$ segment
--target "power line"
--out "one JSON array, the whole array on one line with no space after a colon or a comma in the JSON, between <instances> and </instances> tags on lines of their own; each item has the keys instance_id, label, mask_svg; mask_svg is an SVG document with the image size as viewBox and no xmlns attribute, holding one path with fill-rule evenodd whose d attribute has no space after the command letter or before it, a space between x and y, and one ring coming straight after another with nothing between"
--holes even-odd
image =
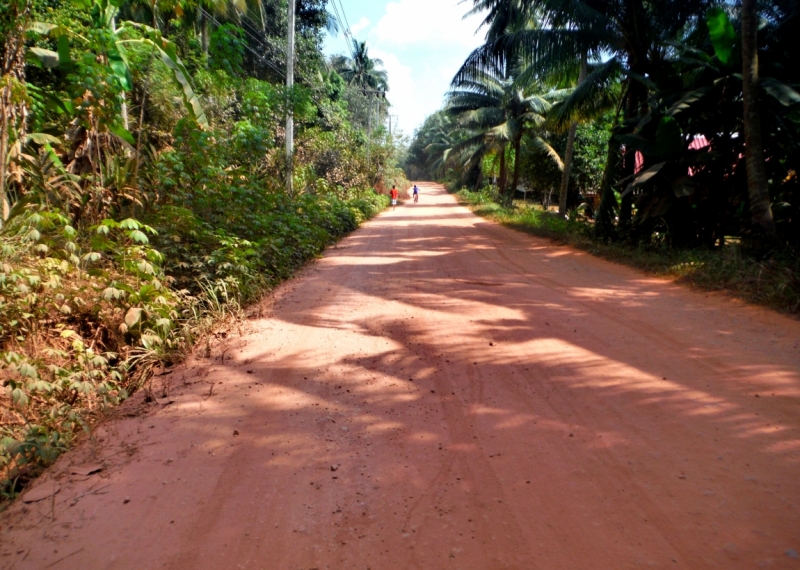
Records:
<instances>
[{"instance_id":1,"label":"power line","mask_svg":"<svg viewBox=\"0 0 800 570\"><path fill-rule=\"evenodd\" d=\"M350 25L348 20L341 0L338 0L341 10L342 15L344 19L344 22L346 26L346 33L350 38L352 41L352 34ZM333 0L334 4L337 0Z\"/></svg>"},{"instance_id":2,"label":"power line","mask_svg":"<svg viewBox=\"0 0 800 570\"><path fill-rule=\"evenodd\" d=\"M281 76L285 76L285 70L280 68L270 61L264 56L258 53L245 43L243 45L253 56L257 58ZM203 14L218 27L222 25L216 18L203 8L199 8ZM324 107L320 104L320 100L312 88L311 98L317 105L319 110L325 115ZM307 76L303 74L298 74L303 81L313 88L314 88L314 82ZM258 42L260 40L252 34L242 28L245 33L252 39Z\"/></svg>"},{"instance_id":3,"label":"power line","mask_svg":"<svg viewBox=\"0 0 800 570\"><path fill-rule=\"evenodd\" d=\"M277 28L273 26L272 22L265 19L259 14L258 20L260 20L264 27L262 31L266 32L266 28L269 28L269 31L275 35L282 35L284 31L280 28ZM251 16L252 11L250 6L246 4L246 12L244 15L251 21L256 23L256 19ZM233 0L229 0L229 4L233 5Z\"/></svg>"},{"instance_id":4,"label":"power line","mask_svg":"<svg viewBox=\"0 0 800 570\"><path fill-rule=\"evenodd\" d=\"M285 71L276 66L265 57L254 50L246 43L242 45L254 56L260 60L280 75L285 75ZM206 17L219 27L223 25L208 12L203 8L201 6L200 10ZM242 28L244 32L257 41L259 40Z\"/></svg>"},{"instance_id":5,"label":"power line","mask_svg":"<svg viewBox=\"0 0 800 570\"><path fill-rule=\"evenodd\" d=\"M280 51L285 51L285 49L281 46L272 42L270 37L268 37L265 32L263 37L259 35L259 30L256 29L250 21L249 18L244 18L240 22L249 28L250 32L248 32L243 26L242 28L250 37L259 43L266 43Z\"/></svg>"},{"instance_id":6,"label":"power line","mask_svg":"<svg viewBox=\"0 0 800 570\"><path fill-rule=\"evenodd\" d=\"M337 6L336 0L332 0L331 5L333 8L336 17L342 26L343 30L343 34L346 41L347 47L352 59L355 59L355 54L354 49L352 43L352 37L350 33L349 26L347 26L343 10L343 8L341 14L339 9Z\"/></svg>"}]
</instances>

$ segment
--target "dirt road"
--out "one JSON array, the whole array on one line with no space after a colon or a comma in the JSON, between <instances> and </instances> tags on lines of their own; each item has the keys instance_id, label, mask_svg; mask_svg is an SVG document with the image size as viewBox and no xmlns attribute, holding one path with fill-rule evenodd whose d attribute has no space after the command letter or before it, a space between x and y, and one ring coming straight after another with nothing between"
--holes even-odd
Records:
<instances>
[{"instance_id":1,"label":"dirt road","mask_svg":"<svg viewBox=\"0 0 800 570\"><path fill-rule=\"evenodd\" d=\"M435 185L423 185L420 204L405 204L368 223L277 294L273 313L251 323L253 331L232 341L227 360L200 361L162 378L171 381L170 395L141 416L141 395L121 408L121 418L103 425L91 441L64 456L32 491L56 484L60 491L51 499L29 504L19 501L0 517L0 568L9 569L483 569L603 570L635 568L702 569L800 568L800 322L721 297L699 293L482 221ZM69 471L92 460L105 466L97 475L74 475Z\"/></svg>"}]
</instances>

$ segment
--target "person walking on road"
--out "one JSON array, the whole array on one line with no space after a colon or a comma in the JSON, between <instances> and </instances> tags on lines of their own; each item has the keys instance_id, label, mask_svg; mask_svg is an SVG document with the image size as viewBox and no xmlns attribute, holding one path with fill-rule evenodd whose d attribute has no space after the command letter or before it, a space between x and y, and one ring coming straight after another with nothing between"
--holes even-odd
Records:
<instances>
[{"instance_id":1,"label":"person walking on road","mask_svg":"<svg viewBox=\"0 0 800 570\"><path fill-rule=\"evenodd\" d=\"M413 199L414 203L417 203L418 202L419 194L419 190L416 184L415 184L413 188Z\"/></svg>"},{"instance_id":2,"label":"person walking on road","mask_svg":"<svg viewBox=\"0 0 800 570\"><path fill-rule=\"evenodd\" d=\"M397 209L396 208L399 193L395 186L396 185L393 185L390 193L391 197L391 202L393 210Z\"/></svg>"}]
</instances>

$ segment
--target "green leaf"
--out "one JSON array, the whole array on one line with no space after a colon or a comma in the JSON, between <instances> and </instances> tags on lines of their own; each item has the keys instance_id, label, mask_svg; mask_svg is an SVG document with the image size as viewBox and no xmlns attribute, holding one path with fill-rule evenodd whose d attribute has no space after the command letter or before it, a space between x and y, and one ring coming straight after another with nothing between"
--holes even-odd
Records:
<instances>
[{"instance_id":1,"label":"green leaf","mask_svg":"<svg viewBox=\"0 0 800 570\"><path fill-rule=\"evenodd\" d=\"M685 146L685 144L680 126L674 118L670 117L662 117L659 124L656 135L656 146L658 154L662 156L669 156L681 152Z\"/></svg>"},{"instance_id":2,"label":"green leaf","mask_svg":"<svg viewBox=\"0 0 800 570\"><path fill-rule=\"evenodd\" d=\"M128 218L119 223L118 226L124 229L132 230L136 230L140 228L141 224L136 220L132 218Z\"/></svg>"},{"instance_id":3,"label":"green leaf","mask_svg":"<svg viewBox=\"0 0 800 570\"><path fill-rule=\"evenodd\" d=\"M693 194L695 190L693 181L690 176L684 176L674 181L672 185L673 191L676 197L681 198L689 196Z\"/></svg>"},{"instance_id":4,"label":"green leaf","mask_svg":"<svg viewBox=\"0 0 800 570\"><path fill-rule=\"evenodd\" d=\"M131 307L127 312L125 316L125 323L129 328L133 326L140 321L143 313L143 309L136 307Z\"/></svg>"},{"instance_id":5,"label":"green leaf","mask_svg":"<svg viewBox=\"0 0 800 570\"><path fill-rule=\"evenodd\" d=\"M144 334L141 338L141 342L145 349L149 350L154 347L162 344L161 338L156 335L150 334Z\"/></svg>"},{"instance_id":6,"label":"green leaf","mask_svg":"<svg viewBox=\"0 0 800 570\"><path fill-rule=\"evenodd\" d=\"M178 84L182 92L185 107L190 114L202 128L208 128L209 124L199 99L192 88L189 73L178 56L175 44L163 38L160 32L148 26L133 22L127 21L122 24L128 27L137 28L150 37L137 40L124 40L116 43L137 43L151 46L158 51L161 60L172 73L174 79Z\"/></svg>"},{"instance_id":7,"label":"green leaf","mask_svg":"<svg viewBox=\"0 0 800 570\"><path fill-rule=\"evenodd\" d=\"M103 291L102 295L105 300L110 301L113 299L119 299L124 298L125 292L113 287L108 287Z\"/></svg>"},{"instance_id":8,"label":"green leaf","mask_svg":"<svg viewBox=\"0 0 800 570\"><path fill-rule=\"evenodd\" d=\"M132 87L132 78L128 64L126 59L124 50L120 44L119 46L109 50L107 56L108 56L109 66L119 80L124 91L130 91Z\"/></svg>"},{"instance_id":9,"label":"green leaf","mask_svg":"<svg viewBox=\"0 0 800 570\"><path fill-rule=\"evenodd\" d=\"M36 33L44 35L49 35L51 31L52 31L60 26L54 24L43 22L32 22L28 24L27 31Z\"/></svg>"},{"instance_id":10,"label":"green leaf","mask_svg":"<svg viewBox=\"0 0 800 570\"><path fill-rule=\"evenodd\" d=\"M45 145L49 143L54 144L61 144L61 140L54 136L44 133L31 133L25 136L28 142L33 142L40 145Z\"/></svg>"},{"instance_id":11,"label":"green leaf","mask_svg":"<svg viewBox=\"0 0 800 570\"><path fill-rule=\"evenodd\" d=\"M24 362L18 366L18 373L23 376L35 379L38 379L38 373L35 367L28 363Z\"/></svg>"},{"instance_id":12,"label":"green leaf","mask_svg":"<svg viewBox=\"0 0 800 570\"><path fill-rule=\"evenodd\" d=\"M41 63L42 66L48 69L56 68L59 64L59 57L58 53L51 50L35 47L30 47L27 52L35 57L31 61ZM31 60L29 56L27 59Z\"/></svg>"},{"instance_id":13,"label":"green leaf","mask_svg":"<svg viewBox=\"0 0 800 570\"><path fill-rule=\"evenodd\" d=\"M666 164L666 162L662 162L652 166L641 173L637 177L621 194L622 198L631 192L636 188L645 184L655 177Z\"/></svg>"},{"instance_id":14,"label":"green leaf","mask_svg":"<svg viewBox=\"0 0 800 570\"><path fill-rule=\"evenodd\" d=\"M29 403L29 399L26 393L20 388L14 388L11 392L11 397L14 404L21 406L25 406Z\"/></svg>"},{"instance_id":15,"label":"green leaf","mask_svg":"<svg viewBox=\"0 0 800 570\"><path fill-rule=\"evenodd\" d=\"M734 51L737 35L729 18L727 13L720 7L712 7L706 13L706 18L709 31L709 35L717 57L723 64L728 64Z\"/></svg>"},{"instance_id":16,"label":"green leaf","mask_svg":"<svg viewBox=\"0 0 800 570\"><path fill-rule=\"evenodd\" d=\"M113 125L108 125L108 131L115 135L125 142L132 146L135 145L136 142L132 134L121 125L111 124Z\"/></svg>"},{"instance_id":17,"label":"green leaf","mask_svg":"<svg viewBox=\"0 0 800 570\"><path fill-rule=\"evenodd\" d=\"M32 392L40 392L51 393L53 389L53 385L51 383L40 380L29 382L26 387Z\"/></svg>"},{"instance_id":18,"label":"green leaf","mask_svg":"<svg viewBox=\"0 0 800 570\"><path fill-rule=\"evenodd\" d=\"M68 38L65 34L58 37L57 44L57 50L59 58L59 64L61 67L68 68L71 66L72 62L70 54L70 48Z\"/></svg>"},{"instance_id":19,"label":"green leaf","mask_svg":"<svg viewBox=\"0 0 800 570\"><path fill-rule=\"evenodd\" d=\"M147 244L149 240L148 239L145 233L139 230L134 230L129 233L129 238L138 243Z\"/></svg>"},{"instance_id":20,"label":"green leaf","mask_svg":"<svg viewBox=\"0 0 800 570\"><path fill-rule=\"evenodd\" d=\"M760 84L767 93L781 104L788 107L795 104L800 103L800 94L790 86L773 78L767 77L759 79Z\"/></svg>"}]
</instances>

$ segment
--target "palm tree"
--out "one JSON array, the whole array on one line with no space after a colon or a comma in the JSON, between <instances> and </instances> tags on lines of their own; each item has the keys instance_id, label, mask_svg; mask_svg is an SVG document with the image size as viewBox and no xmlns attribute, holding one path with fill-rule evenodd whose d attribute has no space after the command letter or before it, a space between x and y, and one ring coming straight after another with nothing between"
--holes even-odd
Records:
<instances>
[{"instance_id":1,"label":"palm tree","mask_svg":"<svg viewBox=\"0 0 800 570\"><path fill-rule=\"evenodd\" d=\"M543 78L574 69L585 53L590 61L598 62L588 68L586 78L561 107L558 114L559 121L570 122L589 104L596 107L612 77L626 77L617 107L622 111L625 127L632 129L644 112L648 94L648 78L664 61L668 45L687 24L696 20L715 0L675 0L668 2L653 0L473 0L474 9L490 10L484 22L489 30L486 43L471 54L457 75L455 81L471 77L493 66L510 61L524 61L531 69L525 74ZM611 219L607 212L617 204L611 188L613 173L609 171L605 177L608 184L600 207L607 213L602 219ZM623 201L619 222L625 227L631 220L632 197L630 193ZM520 19L539 18L539 26L520 26ZM608 166L612 170L618 162L610 157L617 152L610 143ZM624 160L625 168L632 172L634 160ZM602 232L609 229L599 224L598 229Z\"/></svg>"},{"instance_id":2,"label":"palm tree","mask_svg":"<svg viewBox=\"0 0 800 570\"><path fill-rule=\"evenodd\" d=\"M577 134L578 121L573 120L569 128L564 157L564 167L562 173L562 177L559 194L559 215L564 216L566 215L568 199L569 180L574 150L574 145ZM585 80L587 71L587 55L583 54L580 67L579 76L577 82L578 87Z\"/></svg>"},{"instance_id":3,"label":"palm tree","mask_svg":"<svg viewBox=\"0 0 800 570\"><path fill-rule=\"evenodd\" d=\"M759 95L759 73L757 31L758 27L758 12L755 0L743 0L741 9L742 21L742 74L743 90L745 153L748 191L752 221L760 233L768 237L775 236L776 230L770 200L765 165L758 99Z\"/></svg>"},{"instance_id":4,"label":"palm tree","mask_svg":"<svg viewBox=\"0 0 800 570\"><path fill-rule=\"evenodd\" d=\"M520 148L523 135L529 131L542 128L546 121L546 114L553 105L540 94L533 93L516 83L510 74L506 73L499 66L488 72L478 74L472 79L459 82L456 88L449 93L446 108L451 115L458 116L460 127L475 133L451 149L449 153L469 151L469 163L489 153L498 154L500 163L499 191L509 205L519 182L519 173L521 161ZM532 145L544 151L562 167L560 157L541 136L534 136ZM514 168L511 189L507 190L507 160L506 153L509 144L514 153Z\"/></svg>"},{"instance_id":5,"label":"palm tree","mask_svg":"<svg viewBox=\"0 0 800 570\"><path fill-rule=\"evenodd\" d=\"M348 84L367 90L388 91L388 76L386 71L378 68L383 66L383 60L369 57L366 42L359 42L353 38L353 58L342 56L335 56L332 61L333 67Z\"/></svg>"}]
</instances>

